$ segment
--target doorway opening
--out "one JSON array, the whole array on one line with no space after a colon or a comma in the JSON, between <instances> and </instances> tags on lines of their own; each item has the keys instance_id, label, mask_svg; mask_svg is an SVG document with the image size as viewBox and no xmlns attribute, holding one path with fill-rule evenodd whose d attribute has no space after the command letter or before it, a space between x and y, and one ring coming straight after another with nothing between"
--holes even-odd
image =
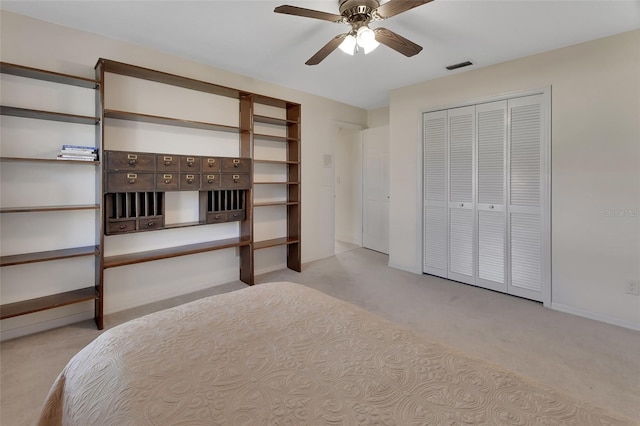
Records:
<instances>
[{"instance_id":1,"label":"doorway opening","mask_svg":"<svg viewBox=\"0 0 640 426\"><path fill-rule=\"evenodd\" d=\"M334 225L335 254L341 253L362 247L363 211L363 201L362 160L363 130L355 127L338 127L334 153Z\"/></svg>"}]
</instances>

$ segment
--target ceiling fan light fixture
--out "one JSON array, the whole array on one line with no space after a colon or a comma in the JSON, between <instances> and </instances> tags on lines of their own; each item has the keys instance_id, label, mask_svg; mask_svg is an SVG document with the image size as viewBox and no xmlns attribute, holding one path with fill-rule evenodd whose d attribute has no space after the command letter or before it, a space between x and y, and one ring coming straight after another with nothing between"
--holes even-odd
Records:
<instances>
[{"instance_id":1,"label":"ceiling fan light fixture","mask_svg":"<svg viewBox=\"0 0 640 426\"><path fill-rule=\"evenodd\" d=\"M378 47L379 43L375 40L375 34L367 25L358 28L356 37L358 46L364 49L365 55L374 50Z\"/></svg>"},{"instance_id":2,"label":"ceiling fan light fixture","mask_svg":"<svg viewBox=\"0 0 640 426\"><path fill-rule=\"evenodd\" d=\"M346 53L350 55L354 55L354 53L356 45L356 39L353 35L349 34L343 41L339 46L340 49L345 53Z\"/></svg>"}]
</instances>

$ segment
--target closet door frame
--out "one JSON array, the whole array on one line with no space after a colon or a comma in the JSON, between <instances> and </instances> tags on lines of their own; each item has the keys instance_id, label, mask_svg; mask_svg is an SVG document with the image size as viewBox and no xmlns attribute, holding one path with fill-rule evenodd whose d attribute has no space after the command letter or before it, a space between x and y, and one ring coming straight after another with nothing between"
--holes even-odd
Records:
<instances>
[{"instance_id":1,"label":"closet door frame","mask_svg":"<svg viewBox=\"0 0 640 426\"><path fill-rule=\"evenodd\" d=\"M552 301L552 292L551 233L552 229L551 218L551 160L552 106L551 102L552 94L552 85L530 90L508 92L498 95L475 99L459 103L438 105L420 110L418 114L418 122L420 126L419 136L416 142L418 147L417 170L424 170L424 158L423 143L424 139L423 120L423 115L427 113L480 104L534 95L543 95L544 140L541 153L543 160L543 172L541 180L542 192L542 214L541 218L542 240L542 302L545 307L550 308ZM424 202L418 202L416 214L416 229L420 237L417 242L416 247L417 254L416 259L415 272L422 274L424 257L424 231L423 227L424 215ZM416 196L418 200L424 200L424 176L423 172L416 175L417 183Z\"/></svg>"}]
</instances>

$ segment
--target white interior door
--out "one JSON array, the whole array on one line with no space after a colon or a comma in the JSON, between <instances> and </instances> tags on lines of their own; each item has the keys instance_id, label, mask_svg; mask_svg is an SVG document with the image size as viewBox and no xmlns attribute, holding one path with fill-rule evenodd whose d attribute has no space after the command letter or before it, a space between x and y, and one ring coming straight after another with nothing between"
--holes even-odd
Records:
<instances>
[{"instance_id":1,"label":"white interior door","mask_svg":"<svg viewBox=\"0 0 640 426\"><path fill-rule=\"evenodd\" d=\"M507 293L507 282L505 278L506 267L505 263L506 255L506 224L505 209L507 114L507 100L482 104L476 106L477 134L477 145L476 149L477 161L476 229L477 247L477 275L476 284L482 287Z\"/></svg>"},{"instance_id":2,"label":"white interior door","mask_svg":"<svg viewBox=\"0 0 640 426\"><path fill-rule=\"evenodd\" d=\"M449 263L448 278L471 284L475 284L475 270L474 199L474 186L475 164L474 154L475 138L475 105L448 110L449 152L449 195L448 199L449 215L449 238L448 242L449 250Z\"/></svg>"},{"instance_id":3,"label":"white interior door","mask_svg":"<svg viewBox=\"0 0 640 426\"><path fill-rule=\"evenodd\" d=\"M389 189L389 130L388 126L363 130L363 137L363 247L387 254L389 253L389 202L390 198Z\"/></svg>"},{"instance_id":4,"label":"white interior door","mask_svg":"<svg viewBox=\"0 0 640 426\"><path fill-rule=\"evenodd\" d=\"M423 140L424 144L423 157L424 177L423 190L423 221L423 272L442 277L447 279L448 251L448 207L447 198L448 190L447 185L448 141L447 110L423 114Z\"/></svg>"},{"instance_id":5,"label":"white interior door","mask_svg":"<svg viewBox=\"0 0 640 426\"><path fill-rule=\"evenodd\" d=\"M544 122L543 99L542 94L509 100L508 104L510 119L508 160L509 164L508 219L509 241L509 280L508 293L535 300L543 301L543 287L549 287L543 260L547 255L545 251L543 221L544 203L546 191L545 187Z\"/></svg>"}]
</instances>

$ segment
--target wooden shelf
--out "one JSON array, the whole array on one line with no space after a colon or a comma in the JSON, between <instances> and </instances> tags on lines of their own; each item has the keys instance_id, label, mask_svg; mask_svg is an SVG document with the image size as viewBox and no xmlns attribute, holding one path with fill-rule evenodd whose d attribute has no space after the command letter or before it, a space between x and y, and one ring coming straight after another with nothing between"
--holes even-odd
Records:
<instances>
[{"instance_id":1,"label":"wooden shelf","mask_svg":"<svg viewBox=\"0 0 640 426\"><path fill-rule=\"evenodd\" d=\"M254 115L253 117L255 122L263 123L268 124L285 126L291 124L299 124L299 122L295 120L290 120L272 117L259 115Z\"/></svg>"},{"instance_id":2,"label":"wooden shelf","mask_svg":"<svg viewBox=\"0 0 640 426\"><path fill-rule=\"evenodd\" d=\"M279 202L274 202L254 203L253 206L256 207L261 207L278 206L295 205L299 204L299 202L287 201L277 201Z\"/></svg>"},{"instance_id":3,"label":"wooden shelf","mask_svg":"<svg viewBox=\"0 0 640 426\"><path fill-rule=\"evenodd\" d=\"M290 182L276 181L273 181L269 182L254 182L254 185L298 185L301 183L297 182Z\"/></svg>"},{"instance_id":4,"label":"wooden shelf","mask_svg":"<svg viewBox=\"0 0 640 426\"><path fill-rule=\"evenodd\" d=\"M0 319L4 319L46 310L82 302L96 299L97 295L94 286L38 298L17 302L7 304L0 306Z\"/></svg>"},{"instance_id":5,"label":"wooden shelf","mask_svg":"<svg viewBox=\"0 0 640 426\"><path fill-rule=\"evenodd\" d=\"M95 125L99 123L99 119L96 117L54 112L29 109L6 106L0 106L0 114L10 116L28 118L47 120L71 123Z\"/></svg>"},{"instance_id":6,"label":"wooden shelf","mask_svg":"<svg viewBox=\"0 0 640 426\"><path fill-rule=\"evenodd\" d=\"M137 66L106 59L100 58L96 64L96 68L102 67L103 72L118 74L185 88L217 95L239 99L241 93L239 90L202 81L163 72Z\"/></svg>"},{"instance_id":7,"label":"wooden shelf","mask_svg":"<svg viewBox=\"0 0 640 426\"><path fill-rule=\"evenodd\" d=\"M271 164L280 164L284 165L295 164L299 164L299 162L297 161L274 160L262 160L254 159L254 163Z\"/></svg>"},{"instance_id":8,"label":"wooden shelf","mask_svg":"<svg viewBox=\"0 0 640 426\"><path fill-rule=\"evenodd\" d=\"M300 242L298 239L287 237L278 238L274 239L259 241L254 242L253 246L254 250L258 250L277 246L293 244Z\"/></svg>"},{"instance_id":9,"label":"wooden shelf","mask_svg":"<svg viewBox=\"0 0 640 426\"><path fill-rule=\"evenodd\" d=\"M270 97L262 95L254 95L254 102L260 104L272 106L280 108L286 108L292 105L297 105L297 104L284 100Z\"/></svg>"},{"instance_id":10,"label":"wooden shelf","mask_svg":"<svg viewBox=\"0 0 640 426\"><path fill-rule=\"evenodd\" d=\"M13 213L36 212L61 211L76 210L99 210L99 205L61 205L59 206L46 206L24 207L10 207L0 208L0 213Z\"/></svg>"},{"instance_id":11,"label":"wooden shelf","mask_svg":"<svg viewBox=\"0 0 640 426\"><path fill-rule=\"evenodd\" d=\"M213 123L193 121L187 120L136 113L122 111L108 110L104 110L104 117L106 118L150 123L155 124L182 127L206 130L215 131L219 131L231 133L239 133L240 131L239 127L223 125Z\"/></svg>"},{"instance_id":12,"label":"wooden shelf","mask_svg":"<svg viewBox=\"0 0 640 426\"><path fill-rule=\"evenodd\" d=\"M251 243L248 239L234 238L220 240L161 249L106 257L104 259L104 268L109 268L135 264L151 261L176 257L235 247L247 246Z\"/></svg>"},{"instance_id":13,"label":"wooden shelf","mask_svg":"<svg viewBox=\"0 0 640 426\"><path fill-rule=\"evenodd\" d=\"M99 254L99 249L95 246L88 246L86 247L81 247L48 251L21 254L4 256L0 256L0 266L12 266L16 265L40 262L84 256L94 256Z\"/></svg>"},{"instance_id":14,"label":"wooden shelf","mask_svg":"<svg viewBox=\"0 0 640 426\"><path fill-rule=\"evenodd\" d=\"M297 138L293 138L280 136L267 135L263 134L254 134L254 140L258 139L259 140L263 140L280 142L284 142L297 141Z\"/></svg>"},{"instance_id":15,"label":"wooden shelf","mask_svg":"<svg viewBox=\"0 0 640 426\"><path fill-rule=\"evenodd\" d=\"M0 62L0 73L14 75L22 77L69 85L85 88L95 89L99 86L99 82L93 79L76 76L33 68L9 63L4 62Z\"/></svg>"},{"instance_id":16,"label":"wooden shelf","mask_svg":"<svg viewBox=\"0 0 640 426\"><path fill-rule=\"evenodd\" d=\"M98 161L94 161L74 160L66 159L36 158L14 157L0 157L0 162L29 162L50 163L69 164L69 163L85 165L98 165L101 163Z\"/></svg>"}]
</instances>

